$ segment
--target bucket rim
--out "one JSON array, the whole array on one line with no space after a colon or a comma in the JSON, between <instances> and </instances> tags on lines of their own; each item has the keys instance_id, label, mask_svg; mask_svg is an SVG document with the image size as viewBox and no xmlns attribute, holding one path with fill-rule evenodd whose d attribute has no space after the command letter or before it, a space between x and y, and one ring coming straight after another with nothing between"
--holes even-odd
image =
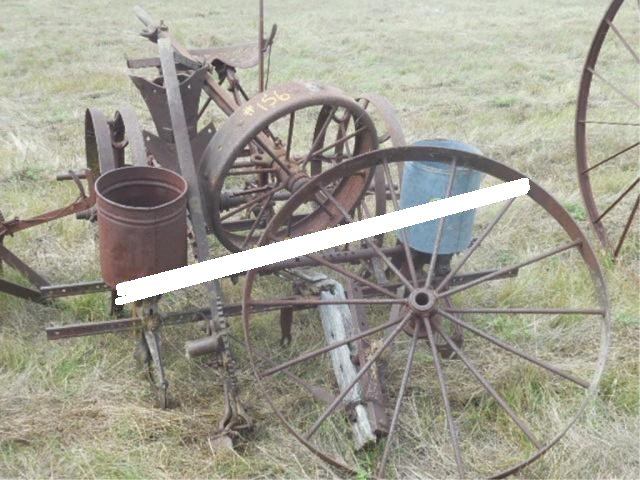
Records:
<instances>
[{"instance_id":1,"label":"bucket rim","mask_svg":"<svg viewBox=\"0 0 640 480\"><path fill-rule=\"evenodd\" d=\"M185 178L172 170L161 167L157 167L136 165L129 165L117 168L104 173L99 176L95 183L95 192L97 197L102 201L108 205L133 211L148 212L161 209L176 203L180 201L186 197L188 189L188 184ZM140 171L150 171L150 170L162 172L180 180L183 185L179 194L173 199L167 202L149 207L142 207L130 206L119 203L109 199L102 194L99 184L103 179L109 175L126 169L132 169Z\"/></svg>"}]
</instances>

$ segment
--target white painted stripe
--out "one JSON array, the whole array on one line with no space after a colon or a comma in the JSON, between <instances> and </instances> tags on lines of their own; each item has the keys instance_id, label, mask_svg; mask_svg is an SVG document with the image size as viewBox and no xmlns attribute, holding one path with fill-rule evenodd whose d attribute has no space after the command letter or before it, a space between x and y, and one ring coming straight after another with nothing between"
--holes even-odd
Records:
<instances>
[{"instance_id":1,"label":"white painted stripe","mask_svg":"<svg viewBox=\"0 0 640 480\"><path fill-rule=\"evenodd\" d=\"M524 195L529 191L529 179L523 178L517 180L393 212L325 230L289 239L214 259L118 284L116 304L121 305L218 279L286 260L375 236L502 201Z\"/></svg>"}]
</instances>

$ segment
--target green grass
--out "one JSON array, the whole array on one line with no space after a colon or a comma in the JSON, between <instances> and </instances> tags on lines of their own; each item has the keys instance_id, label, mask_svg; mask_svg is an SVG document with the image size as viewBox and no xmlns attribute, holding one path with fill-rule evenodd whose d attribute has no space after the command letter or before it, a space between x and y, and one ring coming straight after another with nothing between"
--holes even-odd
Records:
<instances>
[{"instance_id":1,"label":"green grass","mask_svg":"<svg viewBox=\"0 0 640 480\"><path fill-rule=\"evenodd\" d=\"M270 86L305 79L340 87L353 95L371 90L386 95L396 107L409 141L446 136L475 144L488 156L510 165L541 184L561 202L599 249L587 223L576 181L573 126L580 71L594 31L605 7L603 1L491 1L399 2L330 0L320 5L283 0L267 4L267 23L278 22L279 28L272 60ZM202 336L197 326L167 328L168 377L182 404L170 412L154 409L144 374L133 362L134 333L50 343L44 338L44 326L107 319L108 303L103 294L61 300L50 306L33 305L0 294L0 478L176 478L336 477L337 473L301 449L275 419L257 390L243 352L238 355L242 392L258 424L235 451L214 451L207 441L222 411L221 389L214 373L200 362L184 359L183 340ZM0 6L0 209L7 218L26 217L66 204L77 196L75 186L53 182L56 173L84 167L83 119L86 106L100 107L109 117L122 103L132 103L148 126L142 100L128 78L124 58L153 55L154 47L136 35L140 27L127 0L108 2L5 0ZM617 265L599 251L611 295L613 342L599 397L558 446L518 475L524 478L638 478L639 419L638 235L635 229ZM431 355L419 349L415 363L421 365L409 396L401 461L388 469L391 476L414 477L452 467ZM22 232L5 243L54 281L90 280L98 277L95 228L71 218ZM477 363L513 405L526 412L537 431L553 430L576 405L575 391L557 384L539 371L507 363L477 340L464 344ZM464 448L489 474L495 453L528 448L522 434L454 360L445 366L448 381L459 386L450 395L466 434ZM254 0L189 1L146 5L156 17L164 18L185 45L201 47L255 38L257 5ZM531 298L546 304L565 301L574 306L592 294L587 272L576 268L578 261L553 261L545 268L522 271L517 281L508 281L464 296L469 304L521 305ZM530 323L499 317L469 317L507 339L566 359L567 366L587 375L596 335L572 317L536 318ZM531 240L548 226L539 212L518 211L503 224L510 245L478 259L477 268L514 263L535 247ZM597 183L611 201L621 181L637 164L637 158L626 157L622 168L611 168ZM204 294L198 290L169 296L161 307L168 311L204 305ZM312 316L295 317L310 328L295 331L298 349L315 340ZM371 478L373 452L360 454L358 478ZM298 413L311 405L303 397L283 395L283 403ZM236 302L241 297L241 284L224 283L225 294ZM625 140L606 137L593 154L602 154ZM240 72L244 85L254 90L256 71ZM322 432L329 439L346 426L338 422ZM290 285L274 283L263 292L279 293ZM265 329L264 337L277 343L279 332ZM240 322L233 321L234 334L242 336ZM324 378L310 366L304 374ZM402 372L391 369L390 378L397 379ZM8 279L20 279L7 269Z\"/></svg>"}]
</instances>

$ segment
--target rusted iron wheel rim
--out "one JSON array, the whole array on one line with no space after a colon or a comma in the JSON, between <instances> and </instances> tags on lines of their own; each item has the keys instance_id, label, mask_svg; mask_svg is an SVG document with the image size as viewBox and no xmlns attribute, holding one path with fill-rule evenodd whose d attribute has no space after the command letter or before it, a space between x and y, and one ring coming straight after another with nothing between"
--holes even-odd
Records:
<instances>
[{"instance_id":1,"label":"rusted iron wheel rim","mask_svg":"<svg viewBox=\"0 0 640 480\"><path fill-rule=\"evenodd\" d=\"M101 174L122 166L117 160L113 150L112 139L112 130L111 125L102 111L96 108L88 108L85 112L85 151L87 166L93 174L96 180Z\"/></svg>"},{"instance_id":2,"label":"rusted iron wheel rim","mask_svg":"<svg viewBox=\"0 0 640 480\"><path fill-rule=\"evenodd\" d=\"M129 105L123 105L119 110L115 112L114 119L112 123L112 142L116 159L116 163L120 165L127 165L144 166L148 165L146 149L143 134L143 132L134 109ZM126 154L127 148L130 152L128 156Z\"/></svg>"},{"instance_id":3,"label":"rusted iron wheel rim","mask_svg":"<svg viewBox=\"0 0 640 480\"><path fill-rule=\"evenodd\" d=\"M490 214L483 222L482 234L461 256L446 276L438 278L434 268L402 277L397 273L391 282L405 287L403 296L389 286L378 285L374 279L361 277L341 264L331 264L321 252L303 259L325 267L334 274L357 280L376 295L339 301L323 301L312 295L291 297L274 286L265 291L260 283L260 271L249 271L246 276L243 298L243 322L246 343L253 371L264 398L286 429L312 452L331 465L350 472L362 471L362 463L344 460L351 454L332 452L333 444L316 444L319 431L326 438L327 418L335 419L336 407L341 406L344 394L335 396L329 407L320 409L321 415L307 413L314 411L306 398L291 402L295 394L269 380L277 374L296 374L313 383L316 371L297 372L294 368L304 368L305 362L318 358L332 348L313 343L314 347L299 354L294 351L284 353L274 344L266 362L256 344L269 349L269 323L264 324L252 310L267 306L275 308L312 308L329 303L356 306L366 304L371 308L400 305L408 312L380 322L366 333L371 336L385 328L387 335L379 340L377 350L371 354L372 363L401 332L414 332L406 357L399 355L403 371L402 380L391 388L385 377L387 392L392 396L397 394L391 425L401 418L406 390L413 380L411 365L417 347L424 348L433 361L433 370L429 379L440 388L433 387L447 419L442 439L449 438L449 449L438 458L446 458L448 471L443 476L482 476L496 478L508 476L538 459L561 439L583 412L596 392L610 344L610 321L607 290L597 258L584 234L564 208L540 186L530 181L530 191L526 196L491 207ZM508 359L521 361L528 368L550 375L551 380L579 392L576 401L568 401L572 408L562 426L556 429L546 424L536 424L535 432L527 423L531 418L523 419L500 395L501 388L493 390L483 373L468 356L475 353L482 357L494 351L506 352ZM510 450L502 463L494 459L491 472L466 464L459 442L466 439L458 434L462 415L469 408L475 408L473 403L452 406L444 372L454 368L467 370L480 385L484 396L490 396L498 413L505 417L526 443L516 459ZM308 196L315 194L336 179L354 175L361 171L382 167L389 176L390 165L407 161L436 161L450 165L450 186L458 168L470 168L483 172L491 182L511 181L524 177L517 171L485 157L455 150L416 146L375 151L342 163L314 178L302 189L295 193L269 224L261 243L280 238L282 224ZM588 325L598 345L584 355L590 359L590 380L584 380L582 370L576 374L568 368L569 358L563 357L563 364L555 365L535 355L525 351L538 343L527 340L525 348L514 347L511 340L502 340L487 333L488 325L481 322L488 316L507 316L509 325L522 316L533 315L562 323L564 318L581 318L574 324L584 328ZM438 298L451 298L454 305L464 301L473 287L495 279L506 282L510 280L502 276L516 272L515 281L530 287L521 293L525 301L548 300L542 287L565 272L570 280L581 273L590 285L587 289L569 296L569 301L579 308L556 305L542 308L529 305L496 305L496 299L502 291L487 289L490 306L482 305L482 298L469 297L476 305L451 308L440 303ZM512 253L509 241L497 240L496 231L509 235L518 235L519 230L506 223L513 216L519 222L524 215L532 219L531 234L539 233L557 246L552 248L532 242ZM488 241L489 247L501 246L514 255L519 252L526 260L517 262L510 257L489 270L466 272L462 265L475 265L474 256ZM394 442L387 441L383 452L371 452L367 461L377 463L372 473L380 477L388 476L385 467ZM462 327L471 343L478 346L477 351L469 351L467 340L463 349L446 337L446 323ZM458 356L459 360L439 360L435 337L444 338ZM304 340L318 327L307 319L304 328L299 334ZM489 263L499 258L503 251L491 251L485 258ZM298 403L304 406L304 415L292 418ZM432 398L423 392L422 397L414 393L410 397L425 400ZM410 266L410 252L399 246ZM574 352L581 347L571 344L564 351ZM422 363L420 373L430 368L431 362ZM309 391L331 384L326 383L305 388ZM374 251L370 256L384 259L385 255ZM463 320L463 315L474 317L473 322ZM290 360L280 360L281 355L291 355ZM461 412L457 419L453 414L453 408ZM534 256L535 249L543 249L543 253ZM397 206L397 198L392 194L392 204ZM281 271L282 276L292 275L290 271ZM573 303L582 301L585 296L591 303ZM297 343L295 334L289 349ZM433 421L422 428L431 429ZM407 329L412 323L419 328ZM554 241L559 234L562 243ZM365 364L360 371L365 370L371 365ZM365 248L374 248L371 241ZM539 215L542 223L534 222ZM274 279L270 277L265 280L267 284ZM465 442L465 453L470 446ZM492 283L492 289L501 285ZM391 426L393 433L400 431ZM434 251L439 248L437 239ZM278 396L272 393L279 388ZM466 431L471 426L465 422ZM427 345L416 343L423 340Z\"/></svg>"},{"instance_id":4,"label":"rusted iron wheel rim","mask_svg":"<svg viewBox=\"0 0 640 480\"><path fill-rule=\"evenodd\" d=\"M378 133L378 148L398 147L407 145L401 124L394 107L387 98L376 93L367 93L358 96L356 100L371 117ZM377 169L374 175L373 187L366 193L376 195L375 210L377 215L385 213L386 203L390 186L386 184L384 174L381 169ZM346 114L338 120L340 125L331 141L334 145L334 155L350 157L353 147L352 142L338 143L339 139L350 130L350 125L353 121L353 116ZM316 132L321 132L329 110L325 108L321 112L316 122ZM322 148L328 142L323 133L320 137ZM312 164L312 173L317 174L321 171L318 167L314 172L313 170L317 164Z\"/></svg>"},{"instance_id":5,"label":"rusted iron wheel rim","mask_svg":"<svg viewBox=\"0 0 640 480\"><path fill-rule=\"evenodd\" d=\"M625 0L613 0L604 15L594 37L582 71L575 124L575 138L577 158L577 173L582 197L591 223L598 238L605 247L612 252L614 259L618 256L633 221L637 214L640 194L636 199L628 215L622 225L612 222L605 226L607 216L619 203L625 197L633 192L640 182L638 177L629 184L623 185L615 200L601 209L597 203L598 192L594 192L592 176L599 174L598 168L610 162L618 160L625 155L638 155L640 139L616 152L609 152L602 158L589 159L589 144L595 141L587 136L587 125L591 128L628 129L640 126L637 120L640 108L640 103L637 87L634 95L629 96L627 92L607 78L606 64L600 69L599 59L603 45L607 39L619 42L627 51L628 59L640 67L640 59L632 41L626 39L623 32L615 26L614 20ZM610 91L612 95L625 99L626 103L635 116L630 122L625 119L615 118L590 118L589 100L594 80L598 82Z\"/></svg>"},{"instance_id":6,"label":"rusted iron wheel rim","mask_svg":"<svg viewBox=\"0 0 640 480\"><path fill-rule=\"evenodd\" d=\"M240 107L218 131L205 151L200 163L201 176L205 185L203 189L207 198L207 216L211 228L221 243L231 251L239 251L252 246L260 236L267 222L285 200L305 183L318 169L318 163L324 162L323 169L344 159L329 159L324 156L327 146L321 147L321 141L328 129L335 128L334 114L327 116L325 124L303 143L302 150L296 151L297 125L306 121L310 128L308 113L320 109L342 114L347 112L357 119L356 130L344 136L341 141L354 140L354 150L349 157L377 149L376 129L368 115L357 103L335 88L303 83L295 83L271 89L254 97ZM312 208L314 200L310 200L310 211L303 216L290 219L288 227L292 236L335 225L328 212ZM355 208L371 182L372 171L358 179L352 178L347 181L337 181L332 191L351 210Z\"/></svg>"},{"instance_id":7,"label":"rusted iron wheel rim","mask_svg":"<svg viewBox=\"0 0 640 480\"><path fill-rule=\"evenodd\" d=\"M115 113L113 121L108 120L102 111L96 108L88 108L85 112L85 150L87 166L92 172L96 179L102 174L125 165L132 165L143 166L147 165L147 155L141 127L134 109L129 105L124 105Z\"/></svg>"}]
</instances>

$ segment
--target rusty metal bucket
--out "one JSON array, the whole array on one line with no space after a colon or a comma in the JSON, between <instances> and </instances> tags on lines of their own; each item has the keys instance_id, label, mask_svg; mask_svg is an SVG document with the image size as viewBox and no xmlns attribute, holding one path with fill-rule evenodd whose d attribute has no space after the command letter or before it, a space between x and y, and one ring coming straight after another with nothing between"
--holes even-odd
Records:
<instances>
[{"instance_id":1,"label":"rusty metal bucket","mask_svg":"<svg viewBox=\"0 0 640 480\"><path fill-rule=\"evenodd\" d=\"M176 173L165 169L140 166L134 166L115 169L104 174L97 180L96 185L101 271L105 283L114 288L118 283L177 268L187 264L186 181Z\"/></svg>"}]
</instances>

